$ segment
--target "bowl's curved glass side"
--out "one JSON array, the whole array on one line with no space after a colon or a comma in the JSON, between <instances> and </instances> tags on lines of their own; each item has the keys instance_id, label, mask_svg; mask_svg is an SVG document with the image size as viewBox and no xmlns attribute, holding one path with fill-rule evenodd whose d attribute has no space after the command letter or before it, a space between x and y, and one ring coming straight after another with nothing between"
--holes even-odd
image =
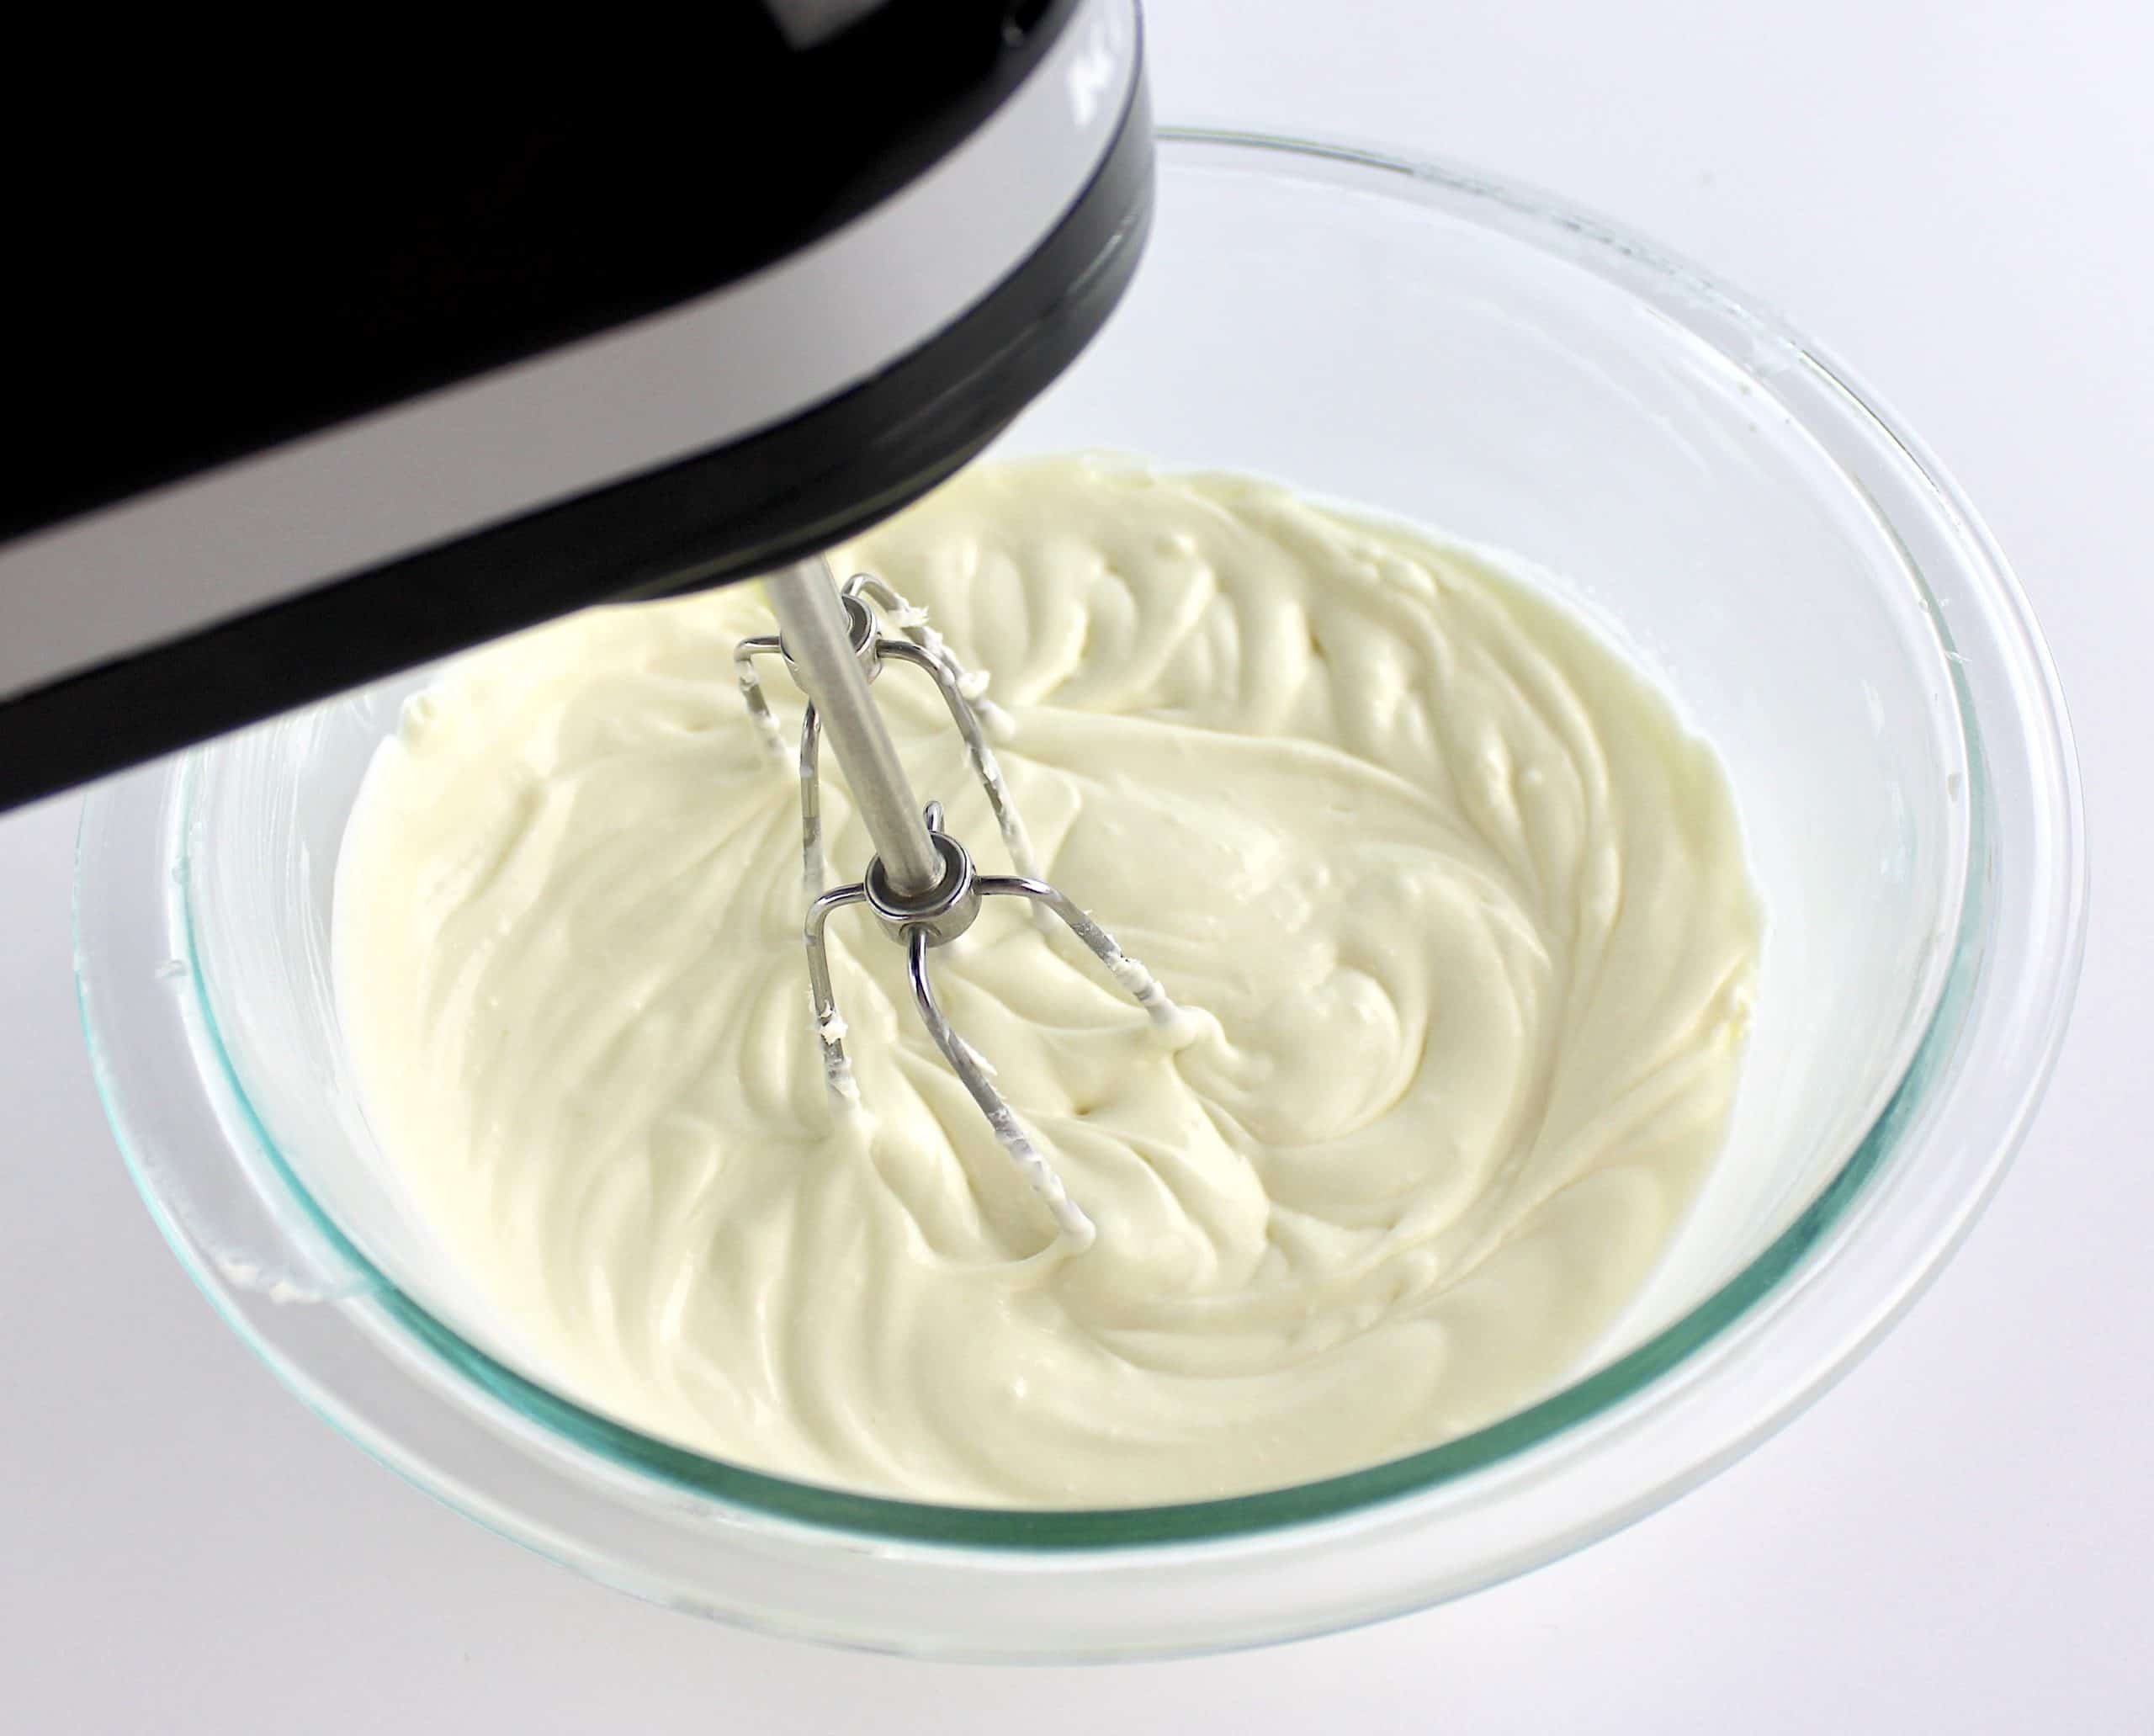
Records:
<instances>
[{"instance_id":1,"label":"bowl's curved glass side","mask_svg":"<svg viewBox=\"0 0 2154 1736\"><path fill-rule=\"evenodd\" d=\"M1854 1125L1827 1142L1833 1160L1796 1203L1802 1212L1781 1236L1753 1241L1753 1255L1732 1279L1716 1282L1627 1356L1491 1430L1366 1473L1244 1500L1128 1513L1011 1514L889 1502L815 1489L697 1455L649 1439L595 1415L501 1358L495 1346L479 1341L427 1294L415 1292L379 1260L347 1242L350 1256L377 1270L388 1330L434 1346L456 1362L470 1378L511 1399L532 1416L643 1471L775 1515L882 1536L1026 1547L1080 1547L1226 1535L1338 1513L1408 1489L1425 1487L1495 1463L1616 1402L1640 1382L1655 1378L1765 1292L1796 1250L1810 1248L1872 1168L1878 1147L1861 1132L1876 1122L1881 1102L1903 1084L1913 1046L1933 1027L1926 1017L1952 951L1947 933L1924 970L1896 969L1894 977L1915 982L1912 1005L1921 1016L1886 1023L1877 1047L1886 1056L1875 1091ZM355 1233L295 1159L290 1177L294 1195L316 1213L322 1234L341 1240ZM1484 197L1424 173L1402 183L1409 218L1434 201ZM1581 247L1598 245L1562 226L1547 247L1568 262ZM1941 884L1958 889L1966 849L1962 831L1955 859L1930 869ZM274 762L305 750L301 742L283 748L242 743L251 762ZM1616 400L1617 409L1637 403L1651 382L1636 370ZM231 1019L220 1025L216 1012L234 1004L230 993L212 995L205 1013L211 1029L228 1035ZM1831 492L1874 504L1874 491L1860 486L1844 487L1837 468L1830 475ZM1622 279L1639 268L1635 254L1618 252L1606 265L1609 276ZM1860 570L1866 575L1891 565L1897 556L1889 549ZM1775 366L1790 374L1788 349L1764 347ZM236 1054L227 1063L236 1079L248 1079L247 1057ZM1687 281L1674 296L1674 311L1683 311L1695 297ZM1402 192L1398 173L1385 166L1387 199ZM1948 682L1946 659L1936 651L1934 679ZM1333 185L1340 158L1329 157L1323 187ZM1593 316L1615 318L1604 294ZM1842 457L1855 467L1865 454L1853 448ZM1753 330L1745 326L1738 335L1758 349ZM1946 896L1941 908L1958 916L1957 900ZM1543 498L1541 517L1553 517L1555 503ZM1939 765L1934 778L1940 788L1950 774ZM1196 148L1216 153L1218 141L1202 141ZM1948 705L1941 714L1949 725L1959 721ZM1467 461L1462 451L1451 454L1454 467ZM1127 402L1127 393L1109 392L1111 401ZM1816 441L1805 435L1803 462ZM278 1118L256 1102L273 1128ZM214 977L210 961L203 961L203 974ZM1918 938L1931 938L1917 923ZM189 879L207 884L206 873Z\"/></svg>"},{"instance_id":2,"label":"bowl's curved glass side","mask_svg":"<svg viewBox=\"0 0 2154 1736\"><path fill-rule=\"evenodd\" d=\"M369 1274L294 1208L289 1181L267 1142L252 1136L246 1107L225 1073L215 1033L190 1014L202 991L187 940L181 827L189 804L189 779L183 767L165 763L139 769L97 786L86 800L77 841L73 917L78 1002L97 1087L135 1180L165 1235L207 1287L230 1282L278 1300L313 1301L364 1288Z\"/></svg>"},{"instance_id":3,"label":"bowl's curved glass side","mask_svg":"<svg viewBox=\"0 0 2154 1736\"><path fill-rule=\"evenodd\" d=\"M678 1452L597 1418L477 1350L370 1266L259 1136L188 960L180 774L156 767L94 792L86 809L77 881L78 957L86 1027L109 1116L151 1209L198 1282L283 1379L336 1425L427 1490L507 1535L603 1579L673 1605L793 1634L894 1649L983 1657L1135 1655L1240 1644L1342 1626L1465 1591L1531 1566L1627 1521L1712 1472L1814 1395L1902 1310L1977 1213L2025 1125L2060 1040L2084 932L2084 867L2076 778L2055 678L2019 597L1971 512L1919 451L1875 417L1833 371L1799 353L1775 384L1918 552L1968 722L1974 866L1948 981L1914 1064L1854 1157L1769 1249L1700 1307L1592 1378L1488 1431L1358 1475L1241 1500L1122 1513L966 1512L818 1490ZM1513 226L1520 201L1418 166L1462 199L1494 200ZM1650 257L1618 251L1609 268L1653 275ZM1544 212L1553 246L1583 231ZM1305 147L1260 141L1239 148L1275 155Z\"/></svg>"},{"instance_id":4,"label":"bowl's curved glass side","mask_svg":"<svg viewBox=\"0 0 2154 1736\"><path fill-rule=\"evenodd\" d=\"M395 730L403 703L435 673L421 668L231 736L187 759L178 833L184 895L176 913L206 1059L229 1079L232 1113L242 1122L241 1148L276 1174L279 1197L302 1202L301 1218L374 1287L406 1298L487 1352L544 1377L544 1364L457 1267L415 1199L401 1169L381 1154L366 1116L337 1003L331 935L335 883L348 820L380 743Z\"/></svg>"}]
</instances>

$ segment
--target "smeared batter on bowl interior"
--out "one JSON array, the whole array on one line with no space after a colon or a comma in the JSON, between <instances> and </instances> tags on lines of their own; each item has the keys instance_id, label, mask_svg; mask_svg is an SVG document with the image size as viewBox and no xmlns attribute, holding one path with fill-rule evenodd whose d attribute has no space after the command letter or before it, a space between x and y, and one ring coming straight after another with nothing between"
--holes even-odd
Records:
<instances>
[{"instance_id":1,"label":"smeared batter on bowl interior","mask_svg":"<svg viewBox=\"0 0 2154 1736\"><path fill-rule=\"evenodd\" d=\"M934 1500L1021 1506L1139 1504L1235 1494L1350 1470L1471 1431L1551 1390L1638 1289L1716 1153L1736 1081L1760 932L1730 793L1716 759L1637 672L1564 611L1468 553L1321 510L1271 486L1060 460L974 469L836 557L918 601L1015 719L1000 757L1047 869L1196 1013L1177 1049L1064 936L1053 942L1005 905L936 961L944 1003L1100 1229L1088 1252L1068 1251L910 1010L899 951L857 911L834 919L835 969L867 1117L834 1116L806 1007L795 783L765 755L740 709L729 654L772 621L752 587L584 614L472 655L411 705L372 768L348 830L335 910L339 995L379 1141L452 1256L576 1396L635 1427L707 1453L802 1479ZM877 687L915 778L991 872L1005 868L995 827L926 682L894 670ZM870 848L838 783L825 796L833 875L856 879Z\"/></svg>"}]
</instances>

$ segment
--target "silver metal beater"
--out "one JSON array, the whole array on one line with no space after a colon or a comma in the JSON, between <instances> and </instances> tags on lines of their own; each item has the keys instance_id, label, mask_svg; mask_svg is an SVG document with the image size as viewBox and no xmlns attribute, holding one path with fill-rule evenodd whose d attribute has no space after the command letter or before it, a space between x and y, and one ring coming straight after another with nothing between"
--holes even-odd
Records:
<instances>
[{"instance_id":1,"label":"silver metal beater","mask_svg":"<svg viewBox=\"0 0 2154 1736\"><path fill-rule=\"evenodd\" d=\"M781 759L785 748L755 666L759 656L778 655L808 699L798 750L804 877L809 902L804 931L812 1004L829 1088L843 1107L859 1104L830 981L825 930L833 911L865 903L886 933L905 948L911 990L931 1036L1060 1229L1080 1250L1096 1232L992 1083L992 1068L952 1026L934 993L927 954L969 930L985 897L1018 896L1068 926L1157 1025L1173 1023L1179 1012L1158 981L1086 913L1039 875L1030 843L981 724L982 713L1006 729L1007 717L984 698L984 680L966 671L915 608L880 578L860 573L838 589L827 560L817 555L765 578L780 632L741 640L734 656L749 714ZM944 831L942 804L919 805L868 687L890 659L923 669L931 677L959 730L1017 872L1011 875L980 875L964 847ZM825 890L820 793L820 743L827 733L876 851L858 882ZM904 636L885 632L878 607Z\"/></svg>"}]
</instances>

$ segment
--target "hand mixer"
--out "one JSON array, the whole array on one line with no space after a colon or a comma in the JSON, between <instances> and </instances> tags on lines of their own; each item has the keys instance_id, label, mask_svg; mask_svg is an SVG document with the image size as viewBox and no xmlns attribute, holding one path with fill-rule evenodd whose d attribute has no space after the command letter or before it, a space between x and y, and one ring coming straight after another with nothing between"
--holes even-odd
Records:
<instances>
[{"instance_id":1,"label":"hand mixer","mask_svg":"<svg viewBox=\"0 0 2154 1736\"><path fill-rule=\"evenodd\" d=\"M976 454L1068 365L1115 307L1135 268L1150 215L1152 153L1135 0L727 0L634 29L634 105L576 101L523 76L445 81L416 53L369 73L360 102L227 58L130 74L98 48L79 108L100 148L55 151L37 104L0 114L13 164L8 231L19 266L0 288L13 442L0 480L0 810L594 602L666 594L783 570L894 512ZM881 851L892 888L916 889L937 850L910 810Z\"/></svg>"},{"instance_id":2,"label":"hand mixer","mask_svg":"<svg viewBox=\"0 0 2154 1736\"><path fill-rule=\"evenodd\" d=\"M1156 1021L1174 1017L1160 986L1072 901L1042 879L982 728L999 714L891 589L864 576L839 592L815 555L899 508L972 457L1070 362L1115 307L1134 268L1151 213L1151 140L1135 0L730 0L639 42L647 88L631 119L503 80L440 93L379 77L363 116L316 98L282 105L236 64L100 93L98 127L126 174L25 135L9 160L42 166L19 187L10 230L26 262L7 284L10 412L34 432L0 476L0 810L597 600L654 596L764 574L782 632L742 647L743 691L760 728L777 741L754 664L778 655L811 699L799 746L808 971L828 1080L842 1100L854 1093L824 939L831 914L861 903L901 945L927 1030L1069 1237L1092 1232L937 1001L927 964L994 897L1017 897L1069 928ZM994 810L1016 872L986 875L911 790L867 688L888 661L923 670L942 693ZM858 882L825 891L817 767L827 733L877 851Z\"/></svg>"},{"instance_id":3,"label":"hand mixer","mask_svg":"<svg viewBox=\"0 0 2154 1736\"><path fill-rule=\"evenodd\" d=\"M812 1007L829 1089L843 1110L858 1103L830 978L825 930L834 912L864 903L889 937L905 948L911 991L930 1035L988 1121L995 1137L1076 1250L1091 1244L1096 1227L1036 1147L992 1080L992 1068L953 1027L936 998L929 969L929 952L967 933L987 897L1020 897L1065 924L1159 1027L1174 1023L1178 1011L1157 980L1064 894L1037 876L1031 847L974 707L984 694L906 601L874 575L855 575L840 592L826 560L819 556L794 564L764 581L781 633L743 640L735 653L745 706L767 741L784 752L754 665L760 656L780 656L808 698L798 751L804 880L809 904L804 930ZM966 847L943 829L941 803L920 806L869 688L889 659L925 670L936 684L959 731L1018 873L1011 875L979 875ZM827 733L876 851L857 883L824 889L819 741ZM884 632L868 601L872 596L909 634L896 639Z\"/></svg>"}]
</instances>

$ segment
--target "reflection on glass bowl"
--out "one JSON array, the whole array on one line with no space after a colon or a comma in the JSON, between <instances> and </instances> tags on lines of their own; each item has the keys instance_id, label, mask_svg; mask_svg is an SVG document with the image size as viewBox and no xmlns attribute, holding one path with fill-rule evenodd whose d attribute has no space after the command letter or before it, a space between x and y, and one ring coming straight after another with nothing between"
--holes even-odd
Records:
<instances>
[{"instance_id":1,"label":"reflection on glass bowl","mask_svg":"<svg viewBox=\"0 0 2154 1736\"><path fill-rule=\"evenodd\" d=\"M2077 972L2085 881L2076 776L2056 682L2022 598L1971 512L1922 450L1786 328L1687 268L1547 201L1456 172L1302 141L1170 130L1162 141L1158 226L1136 288L1098 344L1005 436L1005 451L1122 448L1170 466L1240 469L1509 550L1652 670L1728 765L1769 921L1748 1069L1725 1158L1649 1287L1574 1381L1531 1409L1456 1441L1357 1473L1236 1500L1123 1510L1010 1512L883 1500L786 1481L645 1438L581 1407L442 1260L383 1164L358 1108L327 979L329 900L342 827L367 758L422 672L221 741L101 788L88 804L77 869L78 970L93 1058L114 1128L161 1227L225 1317L301 1396L369 1450L480 1521L609 1583L717 1617L847 1644L986 1659L1152 1655L1258 1643L1354 1623L1466 1592L1590 1542L1705 1478L1795 1412L1891 1324L1955 1245L1997 1181L2047 1076Z\"/></svg>"}]
</instances>

